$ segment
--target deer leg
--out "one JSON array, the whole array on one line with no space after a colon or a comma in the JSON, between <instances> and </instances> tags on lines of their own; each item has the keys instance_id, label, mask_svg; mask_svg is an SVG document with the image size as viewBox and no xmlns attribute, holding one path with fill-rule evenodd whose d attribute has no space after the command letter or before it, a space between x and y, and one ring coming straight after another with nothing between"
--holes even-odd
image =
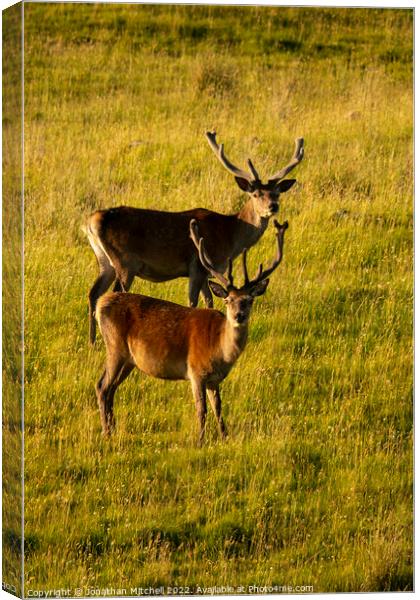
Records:
<instances>
[{"instance_id":1,"label":"deer leg","mask_svg":"<svg viewBox=\"0 0 420 600\"><path fill-rule=\"evenodd\" d=\"M199 296L200 290L201 285L199 284L202 282L197 281L196 277L190 275L189 284L189 305L192 307L196 307L198 303Z\"/></svg>"},{"instance_id":2,"label":"deer leg","mask_svg":"<svg viewBox=\"0 0 420 600\"><path fill-rule=\"evenodd\" d=\"M106 267L101 269L100 273L92 287L89 293L89 330L90 342L92 345L95 341L96 335L96 328L95 311L98 298L105 293L115 278L115 271L111 265L107 265Z\"/></svg>"},{"instance_id":3,"label":"deer leg","mask_svg":"<svg viewBox=\"0 0 420 600\"><path fill-rule=\"evenodd\" d=\"M108 375L106 369L103 374L96 387L96 391L100 414L102 428L102 432L105 437L109 436L114 425L113 421L112 412L109 415L109 404L108 397L111 390L110 386L108 382Z\"/></svg>"},{"instance_id":4,"label":"deer leg","mask_svg":"<svg viewBox=\"0 0 420 600\"><path fill-rule=\"evenodd\" d=\"M132 284L135 275L126 269L119 269L117 273L117 278L113 290L115 292L120 291L124 292L128 292Z\"/></svg>"},{"instance_id":5,"label":"deer leg","mask_svg":"<svg viewBox=\"0 0 420 600\"><path fill-rule=\"evenodd\" d=\"M205 432L206 416L207 412L206 397L206 391L205 386L199 382L193 380L191 381L193 394L195 402L200 429L200 432L198 445L201 446L203 442Z\"/></svg>"},{"instance_id":6,"label":"deer leg","mask_svg":"<svg viewBox=\"0 0 420 600\"><path fill-rule=\"evenodd\" d=\"M96 257L99 269L99 275L95 281L89 293L89 318L90 342L92 345L95 341L96 333L96 328L95 311L98 298L105 293L115 278L115 270L108 255L105 251L103 246L99 239L89 227L87 232L89 241Z\"/></svg>"},{"instance_id":7,"label":"deer leg","mask_svg":"<svg viewBox=\"0 0 420 600\"><path fill-rule=\"evenodd\" d=\"M110 387L107 395L105 401L105 408L106 420L111 432L115 429L115 420L113 412L113 404L115 392L118 386L126 379L135 366L130 363L125 363L120 370L115 380Z\"/></svg>"},{"instance_id":8,"label":"deer leg","mask_svg":"<svg viewBox=\"0 0 420 600\"><path fill-rule=\"evenodd\" d=\"M209 398L212 409L216 418L219 430L220 435L222 439L225 439L227 434L225 425L223 419L221 415L221 399L219 390L218 386L213 389L207 389L207 393Z\"/></svg>"},{"instance_id":9,"label":"deer leg","mask_svg":"<svg viewBox=\"0 0 420 600\"><path fill-rule=\"evenodd\" d=\"M113 414L113 400L115 392L117 388L133 369L133 365L127 362L121 357L116 358L110 357L107 360L106 368L96 386L96 391L100 413L103 434L107 437L115 426L115 420Z\"/></svg>"},{"instance_id":10,"label":"deer leg","mask_svg":"<svg viewBox=\"0 0 420 600\"><path fill-rule=\"evenodd\" d=\"M192 261L194 262L190 265L189 274L189 305L192 307L197 307L200 291L205 283L208 289L207 281L207 273L202 271L196 261ZM207 292L211 295L211 291Z\"/></svg>"},{"instance_id":11,"label":"deer leg","mask_svg":"<svg viewBox=\"0 0 420 600\"><path fill-rule=\"evenodd\" d=\"M213 308L213 297L209 287L207 278L206 278L201 288L201 292L205 302L207 308Z\"/></svg>"},{"instance_id":12,"label":"deer leg","mask_svg":"<svg viewBox=\"0 0 420 600\"><path fill-rule=\"evenodd\" d=\"M106 376L106 369L105 369L98 382L96 386L96 392L98 403L102 428L103 433L105 434L106 428L106 421L105 402L105 398L103 394L102 387L103 389L104 380Z\"/></svg>"}]
</instances>

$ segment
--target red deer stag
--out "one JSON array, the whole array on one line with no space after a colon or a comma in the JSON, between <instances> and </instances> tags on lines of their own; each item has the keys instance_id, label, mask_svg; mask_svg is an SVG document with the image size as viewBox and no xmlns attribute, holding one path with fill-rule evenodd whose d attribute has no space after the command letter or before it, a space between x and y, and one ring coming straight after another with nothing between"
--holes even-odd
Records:
<instances>
[{"instance_id":1,"label":"red deer stag","mask_svg":"<svg viewBox=\"0 0 420 600\"><path fill-rule=\"evenodd\" d=\"M268 277L280 263L282 259L284 233L288 226L287 222L281 225L274 221L277 231L277 255L271 266L264 271L262 264L254 279L249 281L246 264L246 250L243 251L244 284L240 287L234 286L232 274L232 262L230 258L227 278L215 269L203 247L203 238L198 236L198 223L191 220L191 235L203 267L221 283L209 280L209 287L215 295L225 300L227 316L214 309L186 307L166 301L136 294L110 292L99 298L96 315L106 348L105 370L96 386L96 391L100 412L103 433L108 436L114 427L113 402L115 391L135 367L146 374L160 379L177 380L189 380L191 384L200 427L199 444L203 441L207 411L206 396L207 391L222 439L227 435L221 413L221 403L219 385L226 377L244 349L247 340L248 322L254 299L264 293L269 282Z\"/></svg>"},{"instance_id":2,"label":"red deer stag","mask_svg":"<svg viewBox=\"0 0 420 600\"><path fill-rule=\"evenodd\" d=\"M96 327L94 314L98 299L116 279L114 291L128 291L135 276L154 282L162 282L181 277L189 277L189 306L197 306L200 290L208 308L213 306L212 297L207 284L207 271L200 263L196 249L189 236L189 223L194 218L199 224L201 233L206 241L206 247L218 272L226 272L228 257L235 259L242 251L254 245L264 233L270 218L279 211L279 194L287 191L297 180L282 180L303 159L303 138L297 139L294 155L288 165L270 177L267 184L262 183L252 162L248 159L249 173L234 166L224 155L223 145L217 145L215 133L206 132L208 141L222 163L234 176L240 188L249 194L249 199L238 213L227 215L200 208L179 212L169 212L123 206L94 212L88 219L87 230L89 241L96 256L100 272L89 293L90 337L91 344L95 341Z\"/></svg>"}]
</instances>

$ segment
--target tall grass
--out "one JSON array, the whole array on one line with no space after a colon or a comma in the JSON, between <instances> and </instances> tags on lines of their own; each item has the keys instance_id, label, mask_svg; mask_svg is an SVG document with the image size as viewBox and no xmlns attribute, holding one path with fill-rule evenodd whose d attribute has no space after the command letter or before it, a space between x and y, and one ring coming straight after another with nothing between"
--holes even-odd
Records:
<instances>
[{"instance_id":1,"label":"tall grass","mask_svg":"<svg viewBox=\"0 0 420 600\"><path fill-rule=\"evenodd\" d=\"M147 586L312 585L314 592L412 590L412 12L407 10L60 4L25 5L25 239L26 351L25 444L25 517L26 589ZM201 205L223 212L235 211L244 201L243 195L212 155L202 133L213 126L237 163L251 156L266 177L291 156L294 137L305 136L306 157L295 173L300 184L283 198L280 217L289 219L284 261L253 312L248 348L222 387L223 412L231 436L222 445L211 417L205 447L195 448L197 428L189 385L164 382L133 374L118 391L116 401L117 432L111 441L102 440L94 390L104 358L104 347L89 348L87 329L87 293L96 275L95 259L79 226L93 209L124 204L172 211ZM158 285L136 280L132 290L184 303L187 296L186 279ZM273 254L273 236L268 232L249 256L252 264Z\"/></svg>"}]
</instances>

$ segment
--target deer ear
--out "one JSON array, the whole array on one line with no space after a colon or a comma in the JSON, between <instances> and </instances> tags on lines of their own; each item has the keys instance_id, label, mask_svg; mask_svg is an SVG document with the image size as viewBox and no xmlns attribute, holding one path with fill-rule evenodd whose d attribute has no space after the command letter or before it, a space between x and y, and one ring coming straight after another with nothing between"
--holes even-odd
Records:
<instances>
[{"instance_id":1,"label":"deer ear","mask_svg":"<svg viewBox=\"0 0 420 600\"><path fill-rule=\"evenodd\" d=\"M250 291L250 295L253 297L259 296L265 293L266 290L269 282L269 279L264 279L256 285Z\"/></svg>"},{"instance_id":2,"label":"deer ear","mask_svg":"<svg viewBox=\"0 0 420 600\"><path fill-rule=\"evenodd\" d=\"M288 180L283 180L277 183L275 187L277 191L282 193L286 192L296 183L296 179L286 179Z\"/></svg>"},{"instance_id":3,"label":"deer ear","mask_svg":"<svg viewBox=\"0 0 420 600\"><path fill-rule=\"evenodd\" d=\"M218 297L225 298L228 296L228 292L219 284L215 282L209 280L208 283L209 286L214 295Z\"/></svg>"},{"instance_id":4,"label":"deer ear","mask_svg":"<svg viewBox=\"0 0 420 600\"><path fill-rule=\"evenodd\" d=\"M240 189L246 192L250 192L251 190L251 186L249 182L249 181L244 178L239 177L235 176L235 180Z\"/></svg>"}]
</instances>

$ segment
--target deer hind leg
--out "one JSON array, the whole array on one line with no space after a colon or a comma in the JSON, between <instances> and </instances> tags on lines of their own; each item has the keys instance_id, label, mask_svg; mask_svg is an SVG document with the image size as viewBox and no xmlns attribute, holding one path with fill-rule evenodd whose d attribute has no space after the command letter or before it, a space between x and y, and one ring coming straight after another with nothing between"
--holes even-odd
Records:
<instances>
[{"instance_id":1,"label":"deer hind leg","mask_svg":"<svg viewBox=\"0 0 420 600\"><path fill-rule=\"evenodd\" d=\"M109 258L102 247L97 238L95 238L92 232L88 230L89 241L96 256L100 272L89 293L89 333L91 345L95 342L96 334L96 328L95 311L98 298L106 292L115 278L115 270L111 263Z\"/></svg>"},{"instance_id":2,"label":"deer hind leg","mask_svg":"<svg viewBox=\"0 0 420 600\"><path fill-rule=\"evenodd\" d=\"M221 399L219 390L218 386L213 389L207 389L207 393L209 398L212 409L216 418L219 430L220 435L222 439L225 439L227 434L225 425L223 419L221 415Z\"/></svg>"},{"instance_id":3,"label":"deer hind leg","mask_svg":"<svg viewBox=\"0 0 420 600\"><path fill-rule=\"evenodd\" d=\"M134 365L130 363L125 363L119 372L115 380L111 386L108 393L106 400L106 404L105 408L110 428L111 431L115 429L115 418L113 412L113 407L114 395L117 388L128 376L134 368Z\"/></svg>"},{"instance_id":4,"label":"deer hind leg","mask_svg":"<svg viewBox=\"0 0 420 600\"><path fill-rule=\"evenodd\" d=\"M204 438L206 421L207 410L206 399L206 389L204 385L197 381L193 380L191 381L193 394L195 402L198 420L199 422L200 432L198 445L201 446L203 442Z\"/></svg>"},{"instance_id":5,"label":"deer hind leg","mask_svg":"<svg viewBox=\"0 0 420 600\"><path fill-rule=\"evenodd\" d=\"M102 374L95 388L99 407L102 430L104 434L107 428L106 419L105 403L105 399L103 391L103 386L106 375L106 368Z\"/></svg>"},{"instance_id":6,"label":"deer hind leg","mask_svg":"<svg viewBox=\"0 0 420 600\"><path fill-rule=\"evenodd\" d=\"M101 295L105 293L115 278L115 271L109 264L109 268L101 271L89 293L89 335L91 344L95 343L96 333L96 326L95 313L97 301Z\"/></svg>"},{"instance_id":7,"label":"deer hind leg","mask_svg":"<svg viewBox=\"0 0 420 600\"><path fill-rule=\"evenodd\" d=\"M96 389L103 433L107 437L115 428L115 420L113 412L113 402L116 389L126 378L130 374L134 367L132 363L120 358L116 360L111 358L107 360L106 368L97 384Z\"/></svg>"}]
</instances>

